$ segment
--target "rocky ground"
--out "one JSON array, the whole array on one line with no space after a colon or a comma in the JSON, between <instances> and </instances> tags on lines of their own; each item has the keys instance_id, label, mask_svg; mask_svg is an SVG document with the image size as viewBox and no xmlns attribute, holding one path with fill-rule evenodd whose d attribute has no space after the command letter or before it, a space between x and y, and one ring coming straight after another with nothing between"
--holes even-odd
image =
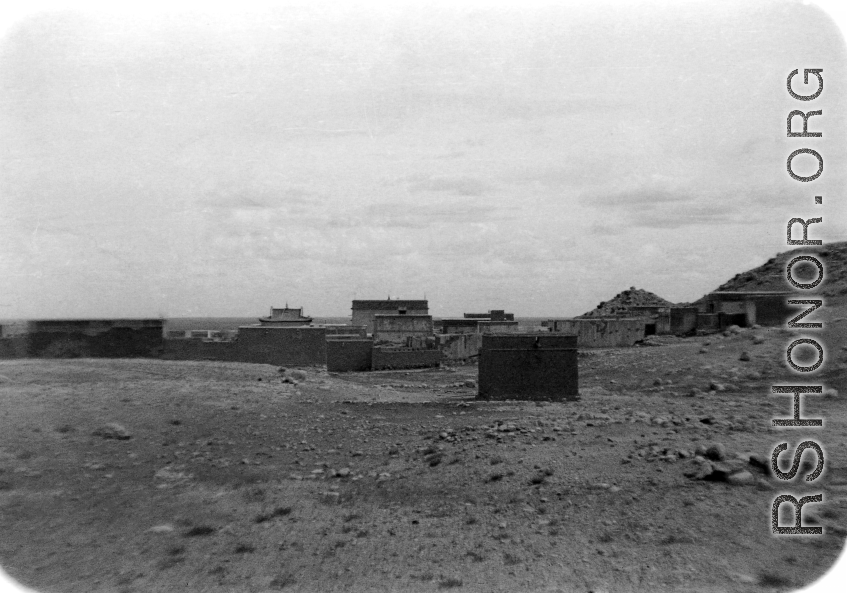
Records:
<instances>
[{"instance_id":1,"label":"rocky ground","mask_svg":"<svg viewBox=\"0 0 847 593\"><path fill-rule=\"evenodd\" d=\"M553 403L475 401L476 366L420 371L331 375L320 369L286 369L250 364L145 360L21 360L0 362L0 564L17 580L43 591L440 591L785 591L809 583L831 567L847 535L847 350L847 320L829 307L828 356L822 381L833 389L823 397L806 397L805 414L825 416L826 429L802 432L770 428L770 419L790 415L790 397L769 395L771 385L796 381L781 360L789 333L774 329L753 329L706 337L654 339L650 346L580 353L580 401ZM787 440L791 450L806 436L823 443L827 454L825 474L813 485L784 485L768 475L767 460L775 444ZM775 537L770 534L770 506L776 494L824 492L825 503L806 507L805 520L824 525L825 536Z\"/></svg>"}]
</instances>

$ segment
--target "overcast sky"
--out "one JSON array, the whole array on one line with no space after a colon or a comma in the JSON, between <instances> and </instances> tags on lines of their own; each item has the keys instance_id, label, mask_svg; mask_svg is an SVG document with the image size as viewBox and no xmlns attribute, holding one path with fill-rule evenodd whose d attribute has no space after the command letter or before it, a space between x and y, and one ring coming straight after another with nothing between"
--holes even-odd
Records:
<instances>
[{"instance_id":1,"label":"overcast sky","mask_svg":"<svg viewBox=\"0 0 847 593\"><path fill-rule=\"evenodd\" d=\"M436 317L502 307L521 316L577 315L633 285L674 301L690 301L785 249L785 224L790 217L824 216L812 235L827 240L845 240L845 53L842 33L819 8L786 2L670 3L511 7L372 5L351 10L332 5L246 11L156 11L108 13L98 9L33 13L7 29L0 47L0 318L257 315L286 302L316 316L348 315L352 298L427 298ZM815 148L825 157L825 173L811 184L792 181L785 171L786 156L801 147ZM825 92L813 102L795 101L785 90L787 74L796 68L824 68ZM786 116L792 109L823 109L809 124L823 138L786 138ZM799 174L817 167L811 156L794 161ZM816 88L799 78L793 87L800 93Z\"/></svg>"}]
</instances>

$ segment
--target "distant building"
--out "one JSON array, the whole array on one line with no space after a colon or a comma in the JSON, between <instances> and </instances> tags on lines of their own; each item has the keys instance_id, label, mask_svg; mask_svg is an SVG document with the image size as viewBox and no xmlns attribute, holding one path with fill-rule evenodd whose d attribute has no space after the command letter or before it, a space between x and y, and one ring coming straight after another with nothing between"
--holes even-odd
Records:
<instances>
[{"instance_id":1,"label":"distant building","mask_svg":"<svg viewBox=\"0 0 847 593\"><path fill-rule=\"evenodd\" d=\"M786 291L717 291L708 294L697 303L701 319L700 325L705 325L706 319L710 316L721 316L715 324L717 330L729 325L750 326L756 324L767 326L778 326L784 323L801 312L801 308L787 304L787 299L793 294Z\"/></svg>"},{"instance_id":2,"label":"distant building","mask_svg":"<svg viewBox=\"0 0 847 593\"><path fill-rule=\"evenodd\" d=\"M632 346L645 337L645 328L646 324L644 318L627 318L614 316L601 318L599 317L585 318L559 319L547 321L551 332L568 334L577 336L577 344L579 348L615 348Z\"/></svg>"},{"instance_id":3,"label":"distant building","mask_svg":"<svg viewBox=\"0 0 847 593\"><path fill-rule=\"evenodd\" d=\"M388 299L384 300L352 300L352 314L351 325L366 325L367 333L372 334L374 330L374 316L379 314L384 315L429 315L428 300L411 300Z\"/></svg>"},{"instance_id":4,"label":"distant building","mask_svg":"<svg viewBox=\"0 0 847 593\"><path fill-rule=\"evenodd\" d=\"M283 308L271 308L269 317L258 318L262 325L273 326L293 327L309 325L314 320L310 317L307 317L302 314L303 308L289 308L287 305Z\"/></svg>"},{"instance_id":5,"label":"distant building","mask_svg":"<svg viewBox=\"0 0 847 593\"><path fill-rule=\"evenodd\" d=\"M464 319L476 319L494 321L514 321L514 313L507 313L503 310L491 310L487 313L464 313Z\"/></svg>"},{"instance_id":6,"label":"distant building","mask_svg":"<svg viewBox=\"0 0 847 593\"><path fill-rule=\"evenodd\" d=\"M388 344L413 348L423 348L434 347L433 321L431 315L407 314L375 314L374 319L374 325L373 338L376 345Z\"/></svg>"}]
</instances>

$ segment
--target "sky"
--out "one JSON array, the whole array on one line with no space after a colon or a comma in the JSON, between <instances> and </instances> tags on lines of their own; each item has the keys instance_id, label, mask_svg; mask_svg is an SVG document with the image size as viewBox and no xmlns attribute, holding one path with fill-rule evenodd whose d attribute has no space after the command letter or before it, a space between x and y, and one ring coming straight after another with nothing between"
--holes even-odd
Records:
<instances>
[{"instance_id":1,"label":"sky","mask_svg":"<svg viewBox=\"0 0 847 593\"><path fill-rule=\"evenodd\" d=\"M286 303L314 316L349 316L351 299L427 298L436 317L502 308L524 317L578 315L634 285L676 302L691 301L785 249L785 225L790 218L821 216L809 236L827 241L845 239L845 38L828 15L812 4L768 2L537 3L370 4L230 5L230 9L171 4L116 11L84 4L18 14L4 29L0 48L0 318L254 316ZM824 173L812 183L798 183L786 174L786 157L797 148L813 148L824 156ZM794 91L810 94L817 84L802 84L803 68L823 68L824 92L814 101L796 101L786 91L787 75L800 68ZM808 123L822 138L786 138L786 115L795 109L823 111ZM793 162L799 175L815 172L814 157L802 155Z\"/></svg>"}]
</instances>

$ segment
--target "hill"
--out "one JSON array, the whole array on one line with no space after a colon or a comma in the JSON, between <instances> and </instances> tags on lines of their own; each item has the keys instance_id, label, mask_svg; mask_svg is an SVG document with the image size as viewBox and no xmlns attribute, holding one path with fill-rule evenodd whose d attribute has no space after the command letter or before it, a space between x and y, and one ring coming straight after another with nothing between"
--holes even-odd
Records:
<instances>
[{"instance_id":1,"label":"hill","mask_svg":"<svg viewBox=\"0 0 847 593\"><path fill-rule=\"evenodd\" d=\"M668 307L674 304L651 292L633 287L623 291L608 301L604 301L598 304L596 308L580 316L581 318L596 317L617 316L625 314L629 311L631 307L640 306L657 306Z\"/></svg>"},{"instance_id":2,"label":"hill","mask_svg":"<svg viewBox=\"0 0 847 593\"><path fill-rule=\"evenodd\" d=\"M786 268L788 261L801 254L813 255L821 261L825 268L824 281L809 293L832 297L847 295L847 240L818 246L805 246L778 254L760 266L738 274L717 288L718 291L768 291L793 290L786 280ZM814 280L818 273L813 263L803 263L794 265L793 272L794 280L810 282Z\"/></svg>"}]
</instances>

